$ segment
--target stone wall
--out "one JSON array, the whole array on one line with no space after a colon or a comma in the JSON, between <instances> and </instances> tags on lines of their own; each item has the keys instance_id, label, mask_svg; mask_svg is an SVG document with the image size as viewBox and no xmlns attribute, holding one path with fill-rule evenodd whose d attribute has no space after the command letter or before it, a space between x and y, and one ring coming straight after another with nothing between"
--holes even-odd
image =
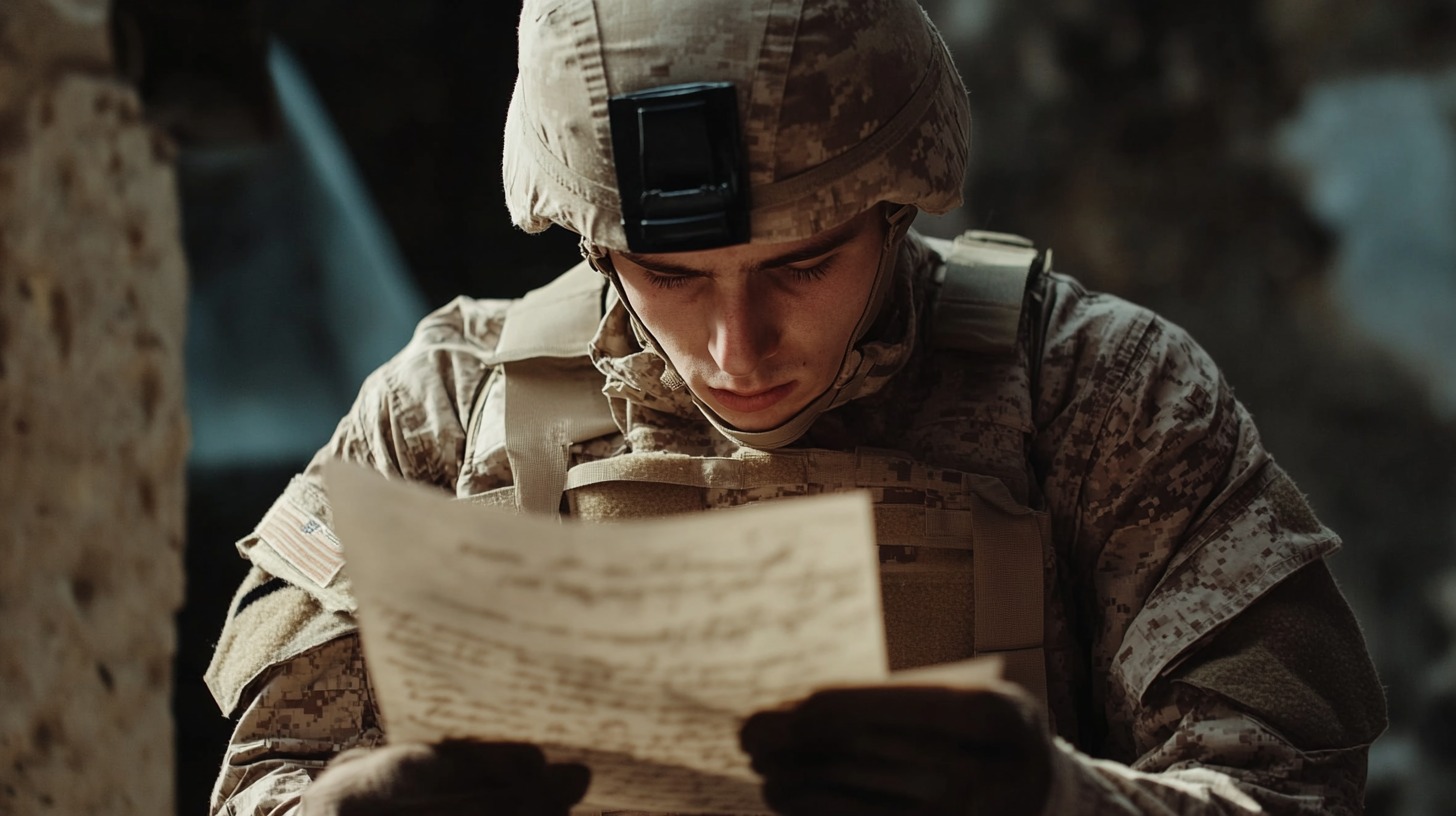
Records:
<instances>
[{"instance_id":1,"label":"stone wall","mask_svg":"<svg viewBox=\"0 0 1456 816\"><path fill-rule=\"evenodd\" d=\"M142 121L136 95L113 77L105 0L5 0L0 6L0 701L0 814L165 814L173 812L173 736L169 709L175 613L182 596L183 470L188 435L183 407L182 356L185 280L168 143Z\"/></svg>"}]
</instances>

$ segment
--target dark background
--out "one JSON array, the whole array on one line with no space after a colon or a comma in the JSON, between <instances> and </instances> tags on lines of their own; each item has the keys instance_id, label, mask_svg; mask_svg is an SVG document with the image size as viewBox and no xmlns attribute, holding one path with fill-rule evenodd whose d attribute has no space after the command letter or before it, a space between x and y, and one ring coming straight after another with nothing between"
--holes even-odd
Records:
<instances>
[{"instance_id":1,"label":"dark background","mask_svg":"<svg viewBox=\"0 0 1456 816\"><path fill-rule=\"evenodd\" d=\"M1441 813L1456 724L1450 633L1456 614L1456 583L1448 576L1456 546L1456 330L1448 316L1456 295L1456 197L1456 108L1456 3L1449 0L1156 2L1148 0L925 0L960 60L974 111L973 164L963 211L921 226L939 235L971 227L1019 232L1055 249L1058 269L1159 310L1191 329L1222 365L1276 455L1347 544L1333 564L1360 616L1390 692L1394 727L1372 753L1371 814ZM157 120L177 138L185 237L195 283L188 374L196 444L189 477L188 603L181 615L176 685L179 813L202 812L229 729L199 680L244 564L232 550L346 409L363 373L408 339L408 323L454 296L510 297L540 284L576 260L575 242L559 230L528 237L510 227L500 192L501 129L515 73L513 4L367 0L222 1L131 0L116 5L117 52ZM288 117L269 66L269 42L285 43L316 92L364 186L352 197L338 184L299 189L330 144ZM373 305L367 320L338 293L352 280ZM361 256L362 234L384 243Z\"/></svg>"}]
</instances>

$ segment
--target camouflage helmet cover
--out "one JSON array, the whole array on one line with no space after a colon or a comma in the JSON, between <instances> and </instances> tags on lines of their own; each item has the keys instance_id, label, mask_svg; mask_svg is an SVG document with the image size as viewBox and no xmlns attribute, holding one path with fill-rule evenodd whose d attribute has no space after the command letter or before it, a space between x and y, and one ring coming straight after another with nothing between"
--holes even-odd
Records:
<instances>
[{"instance_id":1,"label":"camouflage helmet cover","mask_svg":"<svg viewBox=\"0 0 1456 816\"><path fill-rule=\"evenodd\" d=\"M626 249L608 117L608 97L678 83L728 81L736 86L749 183L751 242L795 241L840 224L882 200L915 206L939 214L959 206L969 140L969 113L965 91L939 33L913 0L525 0L519 28L519 72L506 124L503 170L507 204L514 224L531 233L559 223L599 248Z\"/></svg>"}]
</instances>

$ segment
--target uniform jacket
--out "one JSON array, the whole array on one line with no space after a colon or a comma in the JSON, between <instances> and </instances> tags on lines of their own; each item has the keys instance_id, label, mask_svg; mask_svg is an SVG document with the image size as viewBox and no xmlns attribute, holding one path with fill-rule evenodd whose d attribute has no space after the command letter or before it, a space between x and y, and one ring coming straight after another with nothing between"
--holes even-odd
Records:
<instances>
[{"instance_id":1,"label":"uniform jacket","mask_svg":"<svg viewBox=\"0 0 1456 816\"><path fill-rule=\"evenodd\" d=\"M914 232L901 251L896 292L875 332L903 357L873 392L822 416L796 447L893 449L935 466L995 476L1023 503L1046 509L1053 535L1044 570L1048 704L1058 747L1048 814L1361 813L1367 748L1385 725L1384 701L1357 626L1323 561L1339 544L1262 445L1252 421L1207 355L1180 328L1143 309L1051 272L1035 280L1014 353L984 356L936 346L929 327L939 256ZM235 598L207 680L224 711L240 718L212 798L214 813L283 813L336 752L384 740L356 636L351 597L339 561L294 555L276 533L278 519L299 514L330 522L320 475L322 463L337 456L468 499L512 484L504 441L501 377L493 358L511 302L460 298L423 320L408 346L370 377L332 438L239 549L254 565ZM685 395L661 384L662 360L637 345L621 307L607 311L590 346L590 363L601 373L619 430L573 447L576 463L647 450L728 457L737 446L705 422Z\"/></svg>"}]
</instances>

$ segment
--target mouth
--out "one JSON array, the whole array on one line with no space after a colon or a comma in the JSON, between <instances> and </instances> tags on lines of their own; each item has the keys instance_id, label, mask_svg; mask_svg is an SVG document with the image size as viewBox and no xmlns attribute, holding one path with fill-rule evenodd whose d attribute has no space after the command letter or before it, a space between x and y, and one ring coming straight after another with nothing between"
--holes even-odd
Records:
<instances>
[{"instance_id":1,"label":"mouth","mask_svg":"<svg viewBox=\"0 0 1456 816\"><path fill-rule=\"evenodd\" d=\"M747 393L713 388L707 388L715 402L733 412L747 414L765 410L780 402L792 392L796 382L791 382L760 391Z\"/></svg>"}]
</instances>

